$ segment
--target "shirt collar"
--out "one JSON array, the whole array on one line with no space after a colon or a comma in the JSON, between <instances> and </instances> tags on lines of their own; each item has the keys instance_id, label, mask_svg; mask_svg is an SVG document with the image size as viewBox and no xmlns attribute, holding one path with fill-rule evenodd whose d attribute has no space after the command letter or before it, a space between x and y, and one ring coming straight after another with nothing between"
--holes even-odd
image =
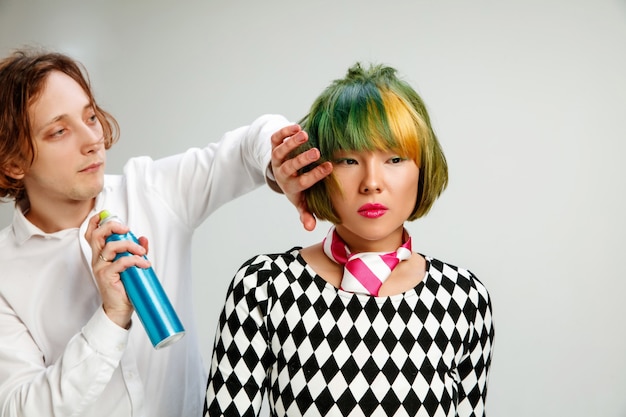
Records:
<instances>
[{"instance_id":1,"label":"shirt collar","mask_svg":"<svg viewBox=\"0 0 626 417\"><path fill-rule=\"evenodd\" d=\"M16 204L16 207L14 211L13 222L12 224L17 244L21 245L33 237L41 237L45 239L52 239L61 240L69 233L73 233L78 229L74 228L67 229L52 233L46 233L29 221L25 216L28 211L30 206L28 200L24 199Z\"/></svg>"},{"instance_id":2,"label":"shirt collar","mask_svg":"<svg viewBox=\"0 0 626 417\"><path fill-rule=\"evenodd\" d=\"M13 228L17 242L20 246L32 237L37 236L47 239L61 239L68 234L76 230L75 228L68 229L53 233L47 233L43 231L30 222L25 216L30 207L29 200L26 198L17 203L13 218ZM111 192L113 186L113 182L116 177L105 175L105 184L102 191L96 197L94 208L82 224L80 228L81 232L84 233L89 219L93 214L102 210L104 206L105 195Z\"/></svg>"}]
</instances>

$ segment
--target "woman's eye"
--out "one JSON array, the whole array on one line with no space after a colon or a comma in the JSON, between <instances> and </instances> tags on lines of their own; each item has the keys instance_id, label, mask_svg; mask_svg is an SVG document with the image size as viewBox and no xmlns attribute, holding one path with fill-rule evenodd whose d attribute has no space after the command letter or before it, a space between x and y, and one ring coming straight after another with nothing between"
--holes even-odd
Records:
<instances>
[{"instance_id":1,"label":"woman's eye","mask_svg":"<svg viewBox=\"0 0 626 417\"><path fill-rule=\"evenodd\" d=\"M397 164L405 160L406 159L398 156L396 157L394 157L390 158L390 162L393 164Z\"/></svg>"},{"instance_id":2,"label":"woman's eye","mask_svg":"<svg viewBox=\"0 0 626 417\"><path fill-rule=\"evenodd\" d=\"M97 116L95 113L88 118L89 122L94 123L98 121Z\"/></svg>"},{"instance_id":3,"label":"woman's eye","mask_svg":"<svg viewBox=\"0 0 626 417\"><path fill-rule=\"evenodd\" d=\"M355 159L345 158L341 158L343 159L338 159L335 163L335 164L342 165L352 165L357 164L357 161Z\"/></svg>"}]
</instances>

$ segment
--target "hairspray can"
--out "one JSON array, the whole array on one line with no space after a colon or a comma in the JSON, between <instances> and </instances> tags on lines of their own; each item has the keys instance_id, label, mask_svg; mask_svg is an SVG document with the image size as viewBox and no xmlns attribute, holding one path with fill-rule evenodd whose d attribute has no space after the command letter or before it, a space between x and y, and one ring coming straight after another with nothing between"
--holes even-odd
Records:
<instances>
[{"instance_id":1,"label":"hairspray can","mask_svg":"<svg viewBox=\"0 0 626 417\"><path fill-rule=\"evenodd\" d=\"M175 311L161 285L152 267L142 268L132 266L120 273L121 280L125 288L127 295L146 331L155 350L174 343L184 336L185 331ZM140 243L132 232L124 234L111 234L105 241L112 241L131 240L136 243ZM123 222L117 217L105 210L100 213L100 225L110 221L115 221L122 224ZM128 252L116 254L115 260L122 256L131 256Z\"/></svg>"}]
</instances>

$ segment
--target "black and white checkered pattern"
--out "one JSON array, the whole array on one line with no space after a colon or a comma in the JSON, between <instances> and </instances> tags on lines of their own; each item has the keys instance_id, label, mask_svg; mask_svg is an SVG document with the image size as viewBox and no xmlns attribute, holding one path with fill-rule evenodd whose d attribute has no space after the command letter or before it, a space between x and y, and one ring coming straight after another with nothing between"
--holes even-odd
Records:
<instances>
[{"instance_id":1,"label":"black and white checkered pattern","mask_svg":"<svg viewBox=\"0 0 626 417\"><path fill-rule=\"evenodd\" d=\"M314 273L295 249L283 254L257 256L245 263L234 278L221 316L212 359L207 394L207 416L257 416L267 391L272 416L484 416L488 373L492 355L493 330L490 299L487 290L470 272L427 257L427 275L414 290L388 297L377 297L347 293L336 289Z\"/></svg>"}]
</instances>

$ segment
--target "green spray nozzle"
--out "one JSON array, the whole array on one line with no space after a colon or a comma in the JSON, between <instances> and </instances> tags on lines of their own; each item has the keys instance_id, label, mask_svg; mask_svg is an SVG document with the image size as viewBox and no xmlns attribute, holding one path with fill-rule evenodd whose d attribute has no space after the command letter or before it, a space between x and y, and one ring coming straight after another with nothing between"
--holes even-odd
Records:
<instances>
[{"instance_id":1,"label":"green spray nozzle","mask_svg":"<svg viewBox=\"0 0 626 417\"><path fill-rule=\"evenodd\" d=\"M102 210L99 215L100 221L101 222L105 219L111 216L110 212L106 210Z\"/></svg>"}]
</instances>

